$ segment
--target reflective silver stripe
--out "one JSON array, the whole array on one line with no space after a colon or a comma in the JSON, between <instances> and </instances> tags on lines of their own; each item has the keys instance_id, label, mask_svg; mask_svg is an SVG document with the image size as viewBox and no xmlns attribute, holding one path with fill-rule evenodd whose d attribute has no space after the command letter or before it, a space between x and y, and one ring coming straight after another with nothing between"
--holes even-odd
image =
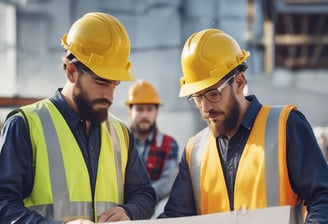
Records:
<instances>
[{"instance_id":1,"label":"reflective silver stripe","mask_svg":"<svg viewBox=\"0 0 328 224\"><path fill-rule=\"evenodd\" d=\"M109 127L109 131L110 133L114 151L114 156L116 171L116 177L117 187L119 194L119 201L123 203L123 187L122 160L121 149L121 145L119 141L120 138L119 137L116 128L115 130L114 122L119 122L119 121L114 120L114 118L110 115L109 114L109 118L107 121L107 126ZM124 131L122 125L119 123L120 127L124 133ZM97 215L99 210L97 208Z\"/></svg>"},{"instance_id":2,"label":"reflective silver stripe","mask_svg":"<svg viewBox=\"0 0 328 224\"><path fill-rule=\"evenodd\" d=\"M49 217L55 217L53 218L65 217L71 215L70 207L69 197L66 178L64 165L59 142L56 130L53 123L49 112L46 107L42 107L38 112L44 132L46 146L48 154L49 167L50 177L52 187L53 203L53 212L52 216L46 216ZM85 214L91 214L89 210L89 212ZM44 210L49 212L49 209Z\"/></svg>"},{"instance_id":3,"label":"reflective silver stripe","mask_svg":"<svg viewBox=\"0 0 328 224\"><path fill-rule=\"evenodd\" d=\"M194 197L197 213L197 214L201 214L201 209L200 186L201 164L204 155L206 143L208 141L209 129L210 128L206 128L194 137L194 141L193 146L191 150L190 161L190 169L193 188L194 193Z\"/></svg>"},{"instance_id":4,"label":"reflective silver stripe","mask_svg":"<svg viewBox=\"0 0 328 224\"><path fill-rule=\"evenodd\" d=\"M280 114L283 108L282 106L275 106L271 108L267 120L265 134L265 169L266 181L267 191L266 189L267 197L267 206L269 207L276 206L280 205L279 197L280 199L279 184L279 163L278 165L279 157L278 139L279 133L278 129L279 125L279 120ZM293 223L298 224L303 223L302 208L301 203L293 207L292 214L291 218Z\"/></svg>"},{"instance_id":5,"label":"reflective silver stripe","mask_svg":"<svg viewBox=\"0 0 328 224\"><path fill-rule=\"evenodd\" d=\"M278 148L278 132L279 116L282 110L282 107L275 106L270 108L269 114L267 119L265 133L265 174L267 201L267 207L275 206L280 206L279 197L279 183Z\"/></svg>"},{"instance_id":6,"label":"reflective silver stripe","mask_svg":"<svg viewBox=\"0 0 328 224\"><path fill-rule=\"evenodd\" d=\"M98 220L101 214L109 209L114 207L118 205L116 203L106 202L96 202L97 216L97 220Z\"/></svg>"},{"instance_id":7,"label":"reflective silver stripe","mask_svg":"<svg viewBox=\"0 0 328 224\"><path fill-rule=\"evenodd\" d=\"M76 219L80 218L84 218L91 219L91 217L85 214L89 214L92 209L92 203L90 202L70 202L70 206L66 207L66 211L64 215L59 213L63 211L57 211L59 210L53 206L55 205L51 204L45 205L41 205L29 207L29 209L33 210L45 217L53 218L60 221ZM54 216L53 212L55 211L57 216ZM60 201L59 204L61 204ZM63 207L65 206L64 204Z\"/></svg>"}]
</instances>

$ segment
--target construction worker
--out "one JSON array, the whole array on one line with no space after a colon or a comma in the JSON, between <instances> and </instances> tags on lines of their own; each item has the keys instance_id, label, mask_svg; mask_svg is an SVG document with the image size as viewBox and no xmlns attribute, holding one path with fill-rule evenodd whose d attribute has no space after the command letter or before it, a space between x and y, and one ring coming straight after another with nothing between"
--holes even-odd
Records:
<instances>
[{"instance_id":1,"label":"construction worker","mask_svg":"<svg viewBox=\"0 0 328 224\"><path fill-rule=\"evenodd\" d=\"M328 168L309 123L301 112L294 105L278 106L262 105L254 95L244 96L244 89L247 83L245 72L247 68L246 60L251 56L249 52L242 50L234 38L218 29L206 29L190 35L183 48L181 58L183 76L180 80L180 97L188 96L188 102L198 109L208 126L188 140L179 167L179 172L173 186L164 213L159 217L171 217L186 216L233 211L241 209L254 209L285 205L296 206L305 204L307 211L306 223L328 223Z\"/></svg>"},{"instance_id":2,"label":"construction worker","mask_svg":"<svg viewBox=\"0 0 328 224\"><path fill-rule=\"evenodd\" d=\"M130 86L127 99L125 103L129 108L128 112L131 119L131 130L135 138L135 141L138 149L139 155L147 170L156 193L156 197L157 205L153 217L157 217L162 212L173 183L178 171L178 158L179 148L177 142L172 136L165 134L158 129L156 121L158 116L159 106L163 105L157 92L151 83L144 80L138 80Z\"/></svg>"},{"instance_id":3,"label":"construction worker","mask_svg":"<svg viewBox=\"0 0 328 224\"><path fill-rule=\"evenodd\" d=\"M17 224L36 223L42 224L107 222L124 220L145 219L150 218L153 213L156 200L154 191L147 173L138 155L138 151L135 147L133 136L122 122L107 110L112 104L114 91L121 81L129 81L135 79L130 71L131 65L129 60L130 44L127 33L123 25L114 17L108 14L96 12L86 14L74 23L67 34L62 37L62 45L66 51L62 61L67 80L63 88L59 88L52 97L20 108L9 114L2 131L0 142L0 223L13 223Z\"/></svg>"}]
</instances>

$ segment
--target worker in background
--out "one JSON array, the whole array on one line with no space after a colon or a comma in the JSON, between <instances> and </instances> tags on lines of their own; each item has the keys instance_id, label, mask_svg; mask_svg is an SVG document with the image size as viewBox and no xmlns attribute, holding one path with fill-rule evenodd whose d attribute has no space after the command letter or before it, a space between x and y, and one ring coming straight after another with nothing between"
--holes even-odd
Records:
<instances>
[{"instance_id":1,"label":"worker in background","mask_svg":"<svg viewBox=\"0 0 328 224\"><path fill-rule=\"evenodd\" d=\"M158 129L156 121L159 113L159 107L162 103L156 90L151 83L144 80L139 80L130 87L126 103L129 108L128 112L131 119L131 130L135 138L135 141L138 149L139 155L147 170L156 193L157 206L153 217L157 217L162 212L178 170L178 156L179 150L178 145L175 139L169 135L163 133Z\"/></svg>"},{"instance_id":2,"label":"worker in background","mask_svg":"<svg viewBox=\"0 0 328 224\"><path fill-rule=\"evenodd\" d=\"M126 30L118 20L109 14L93 12L85 15L77 20L62 38L62 45L66 51L63 60L63 66L67 81L63 88L59 88L52 97L20 108L9 114L1 133L0 150L0 223L31 224L79 223L87 224L97 222L107 222L125 220L145 219L150 218L153 213L156 200L154 191L147 173L138 155L133 136L122 122L107 110L112 104L114 91L121 81L129 81L135 79L130 71L131 65L129 60L130 44Z\"/></svg>"},{"instance_id":3,"label":"worker in background","mask_svg":"<svg viewBox=\"0 0 328 224\"><path fill-rule=\"evenodd\" d=\"M244 89L247 83L245 72L247 68L246 60L251 56L249 52L242 50L234 38L218 29L205 29L190 36L187 40L182 51L181 60L183 76L180 80L180 97L187 96L188 102L198 110L208 126L188 140L179 167L179 171L164 211L159 217L175 217L234 211L241 209L255 209L287 205L300 207L304 204L307 209L306 223L328 223L328 168L309 123L305 117L294 105L278 106L262 105L254 95L244 96Z\"/></svg>"}]
</instances>

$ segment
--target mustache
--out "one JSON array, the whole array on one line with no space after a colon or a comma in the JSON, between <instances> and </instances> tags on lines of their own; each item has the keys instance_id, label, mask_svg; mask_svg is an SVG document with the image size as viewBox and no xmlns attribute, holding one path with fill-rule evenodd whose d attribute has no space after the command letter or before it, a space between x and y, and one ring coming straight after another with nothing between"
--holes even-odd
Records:
<instances>
[{"instance_id":1,"label":"mustache","mask_svg":"<svg viewBox=\"0 0 328 224\"><path fill-rule=\"evenodd\" d=\"M144 118L145 119L142 119L138 122L145 122L150 123L152 122L148 119Z\"/></svg>"},{"instance_id":2,"label":"mustache","mask_svg":"<svg viewBox=\"0 0 328 224\"><path fill-rule=\"evenodd\" d=\"M106 99L95 99L97 100L93 100L92 103L93 104L101 103L100 104L106 103L110 105L112 104L112 102Z\"/></svg>"},{"instance_id":3,"label":"mustache","mask_svg":"<svg viewBox=\"0 0 328 224\"><path fill-rule=\"evenodd\" d=\"M211 110L209 111L206 113L205 112L205 117L210 117L219 115L223 115L225 113L222 111Z\"/></svg>"}]
</instances>

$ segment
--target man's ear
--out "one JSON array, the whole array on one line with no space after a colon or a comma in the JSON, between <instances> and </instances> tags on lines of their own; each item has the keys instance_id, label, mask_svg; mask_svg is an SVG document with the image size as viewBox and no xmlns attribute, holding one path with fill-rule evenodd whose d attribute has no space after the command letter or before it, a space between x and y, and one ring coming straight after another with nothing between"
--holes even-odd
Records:
<instances>
[{"instance_id":1,"label":"man's ear","mask_svg":"<svg viewBox=\"0 0 328 224\"><path fill-rule=\"evenodd\" d=\"M235 78L235 80L237 84L237 91L243 91L243 90L245 87L247 83L247 80L245 75L244 72L240 72Z\"/></svg>"},{"instance_id":2,"label":"man's ear","mask_svg":"<svg viewBox=\"0 0 328 224\"><path fill-rule=\"evenodd\" d=\"M68 80L73 83L75 82L76 76L77 76L78 72L75 65L73 64L75 63L69 62L66 65L66 75Z\"/></svg>"}]
</instances>

